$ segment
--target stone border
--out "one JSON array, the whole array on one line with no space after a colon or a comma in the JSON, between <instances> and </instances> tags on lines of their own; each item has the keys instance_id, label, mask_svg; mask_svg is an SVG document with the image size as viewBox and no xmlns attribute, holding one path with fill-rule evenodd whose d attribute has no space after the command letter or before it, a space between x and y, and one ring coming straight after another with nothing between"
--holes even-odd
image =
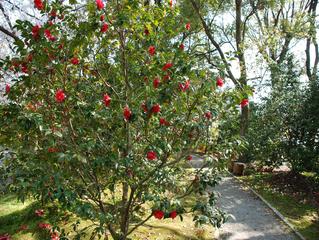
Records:
<instances>
[{"instance_id":1,"label":"stone border","mask_svg":"<svg viewBox=\"0 0 319 240\"><path fill-rule=\"evenodd\" d=\"M274 207L266 200L259 194L254 190L246 183L242 180L240 179L236 176L231 173L229 173L235 180L241 183L246 187L263 202L269 208L273 211L275 215L289 227L293 232L296 235L302 240L306 240L307 239L303 236L301 234L294 226L290 224L286 218Z\"/></svg>"}]
</instances>

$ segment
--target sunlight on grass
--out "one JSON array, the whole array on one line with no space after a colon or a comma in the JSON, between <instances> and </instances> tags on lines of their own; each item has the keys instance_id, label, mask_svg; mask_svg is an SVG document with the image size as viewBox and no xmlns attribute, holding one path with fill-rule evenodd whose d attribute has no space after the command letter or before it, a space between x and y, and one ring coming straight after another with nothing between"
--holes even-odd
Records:
<instances>
[{"instance_id":1,"label":"sunlight on grass","mask_svg":"<svg viewBox=\"0 0 319 240\"><path fill-rule=\"evenodd\" d=\"M34 213L36 209L41 207L33 201L29 200L24 203L18 202L14 195L5 195L0 197L0 236L9 233L13 240L40 240L49 239L48 233L39 231L37 226L39 222L45 222L52 223L56 222L56 216L49 216L52 214L47 214L42 218L37 217ZM134 240L209 240L213 239L213 226L206 226L202 228L196 228L192 220L192 216L188 214L183 216L183 220L182 222L178 216L174 219L167 219L159 220L152 217L145 226L140 227L139 229L130 236ZM60 227L64 228L67 232L72 230L72 224L76 219L75 217L71 217L66 221L60 221ZM91 223L88 221L81 221L80 228L84 228ZM19 231L19 230L22 225L27 225L27 230ZM90 239L89 232L86 236L80 239L86 240ZM195 201L195 198L191 198L188 203ZM75 234L69 234L70 240Z\"/></svg>"},{"instance_id":2,"label":"sunlight on grass","mask_svg":"<svg viewBox=\"0 0 319 240\"><path fill-rule=\"evenodd\" d=\"M138 229L137 232L133 233L131 237L135 240L180 240L209 240L213 239L214 231L212 226L207 226L199 228L195 228L191 215L187 214L188 215L183 215L184 218L182 222L178 217L175 219L170 219L158 220L153 218L144 226Z\"/></svg>"}]
</instances>

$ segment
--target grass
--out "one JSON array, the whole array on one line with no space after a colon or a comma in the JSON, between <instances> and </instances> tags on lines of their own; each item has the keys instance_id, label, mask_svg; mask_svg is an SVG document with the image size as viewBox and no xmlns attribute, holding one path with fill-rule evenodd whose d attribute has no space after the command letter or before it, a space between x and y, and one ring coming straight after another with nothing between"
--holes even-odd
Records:
<instances>
[{"instance_id":1,"label":"grass","mask_svg":"<svg viewBox=\"0 0 319 240\"><path fill-rule=\"evenodd\" d=\"M257 173L252 175L240 177L240 179L244 181L277 209L282 215L286 217L289 222L308 240L318 240L319 236L319 212L317 207L310 204L304 203L295 199L291 196L287 194L277 191L275 187L270 184L268 180L272 177L270 173Z\"/></svg>"},{"instance_id":2,"label":"grass","mask_svg":"<svg viewBox=\"0 0 319 240\"><path fill-rule=\"evenodd\" d=\"M66 229L66 231L70 231L72 228L71 222L75 222L76 218L72 216L65 216L64 213L59 212L54 206L49 206L49 208L45 210L46 214L42 217L35 216L35 210L42 207L38 204L31 200L26 201L25 203L17 202L15 195L0 195L0 236L2 235L9 234L12 238L12 240L44 240L49 239L49 233L43 230L39 230L37 226L39 222L53 223L59 221L61 227ZM195 228L190 215L185 215L182 222L179 218L159 220L152 218L148 221L146 225L141 227L131 235L132 240L207 240L212 239L213 233L213 229L210 225L202 228ZM27 225L29 229L21 231L19 230L22 225ZM89 223L82 220L81 228L86 227ZM86 237L80 238L84 240L89 240L90 238L89 233ZM72 239L72 235L70 235L70 239Z\"/></svg>"}]
</instances>

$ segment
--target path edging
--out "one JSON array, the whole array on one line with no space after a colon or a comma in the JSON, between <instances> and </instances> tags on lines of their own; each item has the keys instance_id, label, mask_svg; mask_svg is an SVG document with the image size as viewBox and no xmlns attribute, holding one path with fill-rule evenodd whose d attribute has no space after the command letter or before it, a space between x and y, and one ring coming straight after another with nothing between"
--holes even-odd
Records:
<instances>
[{"instance_id":1,"label":"path edging","mask_svg":"<svg viewBox=\"0 0 319 240\"><path fill-rule=\"evenodd\" d=\"M287 225L293 232L296 235L302 240L308 240L291 224L290 224L288 220L274 207L266 200L259 194L246 183L242 180L240 179L236 176L231 173L230 174L231 176L238 181L243 184L255 195L265 204L267 205L267 207L271 209L277 217Z\"/></svg>"}]
</instances>

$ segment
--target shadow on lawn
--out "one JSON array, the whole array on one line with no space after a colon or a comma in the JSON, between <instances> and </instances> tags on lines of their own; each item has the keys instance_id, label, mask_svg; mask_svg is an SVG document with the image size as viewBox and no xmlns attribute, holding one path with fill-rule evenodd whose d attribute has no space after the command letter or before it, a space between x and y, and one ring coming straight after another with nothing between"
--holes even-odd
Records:
<instances>
[{"instance_id":1,"label":"shadow on lawn","mask_svg":"<svg viewBox=\"0 0 319 240\"><path fill-rule=\"evenodd\" d=\"M44 218L39 219L39 217L35 216L35 211L40 205L34 202L19 210L14 211L5 215L0 216L0 236L8 234L14 239L23 239L22 235L28 234L33 236L34 239L38 240L42 240L48 238L48 233L38 228L38 223L48 221ZM9 207L17 203L16 197L12 195L6 195L1 197L0 205ZM24 230L20 228L25 225L28 228Z\"/></svg>"}]
</instances>

